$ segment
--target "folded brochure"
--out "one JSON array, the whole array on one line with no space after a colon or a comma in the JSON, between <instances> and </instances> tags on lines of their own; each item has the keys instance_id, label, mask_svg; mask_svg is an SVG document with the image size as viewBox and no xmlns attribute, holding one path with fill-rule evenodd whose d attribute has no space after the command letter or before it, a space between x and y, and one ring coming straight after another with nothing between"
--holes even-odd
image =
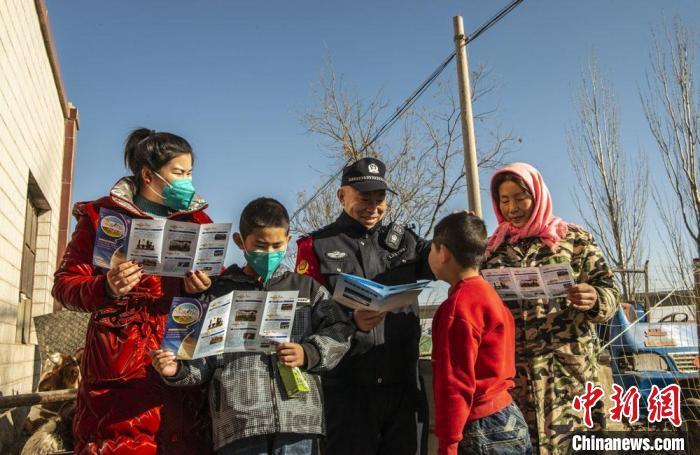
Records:
<instances>
[{"instance_id":1,"label":"folded brochure","mask_svg":"<svg viewBox=\"0 0 700 455\"><path fill-rule=\"evenodd\" d=\"M491 284L503 300L530 299L543 299L564 297L569 289L575 285L571 268L567 262L563 264L553 264L535 267L520 267L489 269L483 269L481 273L485 280Z\"/></svg>"},{"instance_id":2,"label":"folded brochure","mask_svg":"<svg viewBox=\"0 0 700 455\"><path fill-rule=\"evenodd\" d=\"M231 223L217 223L201 224L163 219L149 219L133 218L109 209L101 208L100 210L93 255L93 264L99 267L110 269L123 262L133 260L141 263L146 273L164 276L184 276L187 272L199 270L211 275L217 275L223 266L231 230Z\"/></svg>"},{"instance_id":3,"label":"folded brochure","mask_svg":"<svg viewBox=\"0 0 700 455\"><path fill-rule=\"evenodd\" d=\"M178 359L189 360L219 354L225 352L274 352L277 344L289 341L295 313L298 291L234 291L207 303L193 298L177 297L173 299L164 337L161 348L175 353Z\"/></svg>"},{"instance_id":4,"label":"folded brochure","mask_svg":"<svg viewBox=\"0 0 700 455\"><path fill-rule=\"evenodd\" d=\"M423 281L401 285L383 285L359 276L341 273L333 295L335 301L349 308L374 311L391 311L418 303L418 296L430 282Z\"/></svg>"}]
</instances>

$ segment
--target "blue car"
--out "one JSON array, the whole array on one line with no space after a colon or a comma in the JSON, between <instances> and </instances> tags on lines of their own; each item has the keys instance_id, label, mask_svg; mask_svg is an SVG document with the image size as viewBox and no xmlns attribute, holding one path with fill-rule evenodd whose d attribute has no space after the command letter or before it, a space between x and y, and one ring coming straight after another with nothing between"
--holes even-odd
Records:
<instances>
[{"instance_id":1,"label":"blue car","mask_svg":"<svg viewBox=\"0 0 700 455\"><path fill-rule=\"evenodd\" d=\"M601 334L605 344L612 340L607 349L611 355L611 366L614 382L626 390L635 385L641 393L640 406L640 420L645 419L648 413L647 402L652 386L656 385L661 389L671 384L688 384L691 380L700 378L699 372L697 322L690 318L687 311L680 307L675 313L673 308L664 308L666 315L654 322L648 322L648 317L643 317L645 311L638 307L625 308L621 306L612 320L601 328Z\"/></svg>"}]
</instances>

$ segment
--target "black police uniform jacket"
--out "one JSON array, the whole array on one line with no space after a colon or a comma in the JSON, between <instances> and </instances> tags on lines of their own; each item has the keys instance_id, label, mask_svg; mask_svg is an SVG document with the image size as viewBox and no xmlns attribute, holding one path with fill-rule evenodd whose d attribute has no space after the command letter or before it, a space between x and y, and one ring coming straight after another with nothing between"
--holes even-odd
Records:
<instances>
[{"instance_id":1,"label":"black police uniform jacket","mask_svg":"<svg viewBox=\"0 0 700 455\"><path fill-rule=\"evenodd\" d=\"M395 223L380 225L368 230L344 212L335 222L298 240L297 273L310 275L333 292L340 272L361 276L385 285L407 284L423 279L434 279L427 261L431 243L418 237L414 232ZM366 385L408 383L417 384L417 360L421 332L418 308L408 307L388 314L383 322L369 332L356 331L350 351L333 371L323 374L324 386L341 385Z\"/></svg>"}]
</instances>

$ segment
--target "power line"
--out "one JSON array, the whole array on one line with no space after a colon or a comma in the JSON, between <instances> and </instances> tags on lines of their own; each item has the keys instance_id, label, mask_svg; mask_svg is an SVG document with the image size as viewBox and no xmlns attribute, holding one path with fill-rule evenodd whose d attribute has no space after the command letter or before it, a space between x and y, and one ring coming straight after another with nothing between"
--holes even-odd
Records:
<instances>
[{"instance_id":1,"label":"power line","mask_svg":"<svg viewBox=\"0 0 700 455\"><path fill-rule=\"evenodd\" d=\"M509 13L524 0L515 0L507 5L484 24L468 36L468 43L478 38L481 34L485 32Z\"/></svg>"},{"instance_id":2,"label":"power line","mask_svg":"<svg viewBox=\"0 0 700 455\"><path fill-rule=\"evenodd\" d=\"M432 84L456 57L456 51L453 51L421 84L394 112L376 131L374 135L366 142L358 152L359 155L364 155L367 149L373 144L387 131L414 105L417 100ZM508 14L524 0L514 0L507 5L467 37L466 43L473 41ZM339 171L334 174L305 202L292 214L291 219L292 221L316 199L318 198L323 191L341 175L344 168L353 161L348 158Z\"/></svg>"},{"instance_id":3,"label":"power line","mask_svg":"<svg viewBox=\"0 0 700 455\"><path fill-rule=\"evenodd\" d=\"M453 53L439 65L436 69L396 110L393 115L389 118L379 127L374 135L363 146L358 152L359 155L364 155L367 149L375 142L399 120L403 115L427 89L439 76L455 57L457 53ZM293 220L306 208L332 183L342 174L343 168L350 164L352 160L348 159L339 170L334 174L317 190L315 194L293 213L291 220Z\"/></svg>"}]
</instances>

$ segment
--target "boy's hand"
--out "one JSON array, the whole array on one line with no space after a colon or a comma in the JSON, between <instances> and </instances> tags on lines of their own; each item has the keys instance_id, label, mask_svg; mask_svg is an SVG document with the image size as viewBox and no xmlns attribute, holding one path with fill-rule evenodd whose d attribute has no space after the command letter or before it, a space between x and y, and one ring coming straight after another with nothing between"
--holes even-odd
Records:
<instances>
[{"instance_id":1,"label":"boy's hand","mask_svg":"<svg viewBox=\"0 0 700 455\"><path fill-rule=\"evenodd\" d=\"M566 298L569 300L574 308L579 311L587 311L592 309L596 305L598 298L597 292L594 287L586 283L582 283L568 289Z\"/></svg>"},{"instance_id":2,"label":"boy's hand","mask_svg":"<svg viewBox=\"0 0 700 455\"><path fill-rule=\"evenodd\" d=\"M277 349L278 358L282 364L290 368L303 366L305 362L305 357L303 348L300 344L287 342L278 344Z\"/></svg>"},{"instance_id":3,"label":"boy's hand","mask_svg":"<svg viewBox=\"0 0 700 455\"><path fill-rule=\"evenodd\" d=\"M159 349L157 350L153 350L148 353L152 360L152 365L161 376L168 377L172 377L177 373L178 369L178 361L177 361L174 353Z\"/></svg>"},{"instance_id":4,"label":"boy's hand","mask_svg":"<svg viewBox=\"0 0 700 455\"><path fill-rule=\"evenodd\" d=\"M205 291L210 287L212 283L210 278L203 272L198 270L194 272L187 272L184 279L184 284L185 292L189 294L197 294L201 293Z\"/></svg>"},{"instance_id":5,"label":"boy's hand","mask_svg":"<svg viewBox=\"0 0 700 455\"><path fill-rule=\"evenodd\" d=\"M353 319L357 327L362 331L367 332L371 330L379 324L386 316L386 312L380 312L365 310L354 310L353 315Z\"/></svg>"},{"instance_id":6,"label":"boy's hand","mask_svg":"<svg viewBox=\"0 0 700 455\"><path fill-rule=\"evenodd\" d=\"M143 266L132 261L128 261L114 267L107 272L106 276L109 293L111 297L118 298L124 296L129 292L139 283L141 278L143 275Z\"/></svg>"}]
</instances>

